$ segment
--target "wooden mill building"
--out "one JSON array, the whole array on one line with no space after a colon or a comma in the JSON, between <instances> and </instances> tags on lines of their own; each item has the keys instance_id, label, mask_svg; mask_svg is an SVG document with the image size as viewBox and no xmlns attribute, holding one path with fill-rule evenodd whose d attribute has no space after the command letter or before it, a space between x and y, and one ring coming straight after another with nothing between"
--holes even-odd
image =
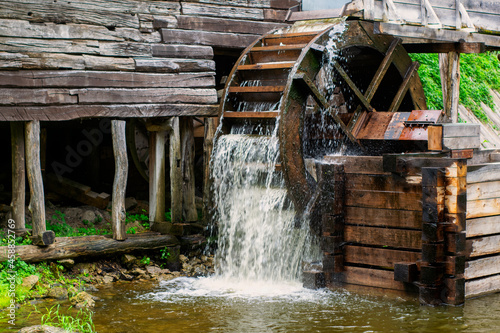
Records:
<instances>
[{"instance_id":1,"label":"wooden mill building","mask_svg":"<svg viewBox=\"0 0 500 333\"><path fill-rule=\"evenodd\" d=\"M0 122L2 139L10 144L11 149L4 148L5 170L0 171L0 181L13 190L10 213L20 231L25 228L26 182L29 186L29 202L36 244L44 246L45 259L54 259L49 254L54 238L45 228L45 197L48 190L63 196L70 194L83 203L112 208L113 239L125 242L125 199L128 182L142 175L148 179L149 214L154 229L168 234L172 225L164 221L165 203L169 197L173 222L197 220L195 194L197 186L207 200L207 185L195 184L195 158L203 154L204 165L203 182L208 179L208 162L221 100L231 89L243 93L245 89L230 87L221 92L241 52L263 35L276 28L287 28L297 21L314 19L320 21L342 16L359 23L371 36L394 36L396 42L385 45L382 59L391 62L390 44L406 52L440 53L445 120L456 124L458 116L459 55L500 49L500 6L494 1L436 0L363 0L345 1L343 8L302 11L302 0L203 0L181 1L133 0L20 0L14 1L0 0ZM500 179L499 150L479 150L479 129L434 122L425 133L431 154L386 154L378 156L325 157L321 165L311 165L308 170L324 191L316 196L325 198L319 214L323 255L322 271L305 273L310 285L359 285L419 293L422 303L442 303L461 304L465 298L500 290L500 212L498 183ZM404 76L394 104L400 105L417 78L415 64ZM350 133L357 141L373 115L366 113L357 132ZM257 52L280 52L283 42L272 46L261 44ZM357 97L371 111L370 102L358 88ZM242 69L260 69L267 67L256 64L242 64ZM327 194L336 191L335 202L330 202ZM303 74L300 81L314 91ZM430 125L419 121L412 125ZM91 187L76 182L87 182Z\"/></svg>"}]
</instances>

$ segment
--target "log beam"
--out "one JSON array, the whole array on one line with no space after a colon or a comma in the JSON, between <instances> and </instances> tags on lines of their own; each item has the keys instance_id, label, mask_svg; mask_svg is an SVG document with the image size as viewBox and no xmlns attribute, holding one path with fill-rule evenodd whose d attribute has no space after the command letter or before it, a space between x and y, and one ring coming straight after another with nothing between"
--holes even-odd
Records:
<instances>
[{"instance_id":1,"label":"log beam","mask_svg":"<svg viewBox=\"0 0 500 333\"><path fill-rule=\"evenodd\" d=\"M454 51L446 54L439 54L439 62L442 86L444 110L447 118L453 123L458 123L459 88L460 84L460 53Z\"/></svg>"},{"instance_id":2,"label":"log beam","mask_svg":"<svg viewBox=\"0 0 500 333\"><path fill-rule=\"evenodd\" d=\"M128 171L128 161L126 147L126 137L125 126L126 122L122 120L111 120L113 149L115 162L115 174L113 186L112 201L112 219L113 239L122 241L126 239L125 220L125 194Z\"/></svg>"},{"instance_id":3,"label":"log beam","mask_svg":"<svg viewBox=\"0 0 500 333\"><path fill-rule=\"evenodd\" d=\"M124 241L119 242L115 241L109 236L59 237L57 238L55 243L45 248L40 248L36 246L28 245L16 247L16 253L21 260L28 262L35 262L49 260L56 260L86 256L95 256L126 252L130 252L136 250L147 250L177 246L179 243L176 237L171 235L160 235L156 233L141 233L143 234L132 235ZM3 247L5 250L0 251L0 262L7 261L7 247Z\"/></svg>"},{"instance_id":4,"label":"log beam","mask_svg":"<svg viewBox=\"0 0 500 333\"><path fill-rule=\"evenodd\" d=\"M176 223L181 222L182 214L182 176L181 153L181 139L180 130L179 117L172 117L171 124L172 129L170 133L170 171L171 193L171 222Z\"/></svg>"},{"instance_id":5,"label":"log beam","mask_svg":"<svg viewBox=\"0 0 500 333\"><path fill-rule=\"evenodd\" d=\"M149 156L149 215L149 219L152 226L156 223L164 222L165 206L165 147L167 131L156 131L150 133Z\"/></svg>"},{"instance_id":6,"label":"log beam","mask_svg":"<svg viewBox=\"0 0 500 333\"><path fill-rule=\"evenodd\" d=\"M188 222L195 222L198 218L195 201L195 179L194 174L195 152L194 132L193 119L190 117L180 117L179 119L181 146L181 151L182 193L182 213L183 221Z\"/></svg>"},{"instance_id":7,"label":"log beam","mask_svg":"<svg viewBox=\"0 0 500 333\"><path fill-rule=\"evenodd\" d=\"M210 213L212 205L211 189L211 185L210 162L212 154L213 148L213 143L217 126L217 118L205 118L204 146L203 149L204 177L203 190L203 216L204 220L207 224L211 221L211 217Z\"/></svg>"},{"instance_id":8,"label":"log beam","mask_svg":"<svg viewBox=\"0 0 500 333\"><path fill-rule=\"evenodd\" d=\"M12 179L12 197L11 208L12 206L11 214L12 218L15 222L15 229L19 231L25 230L25 155L24 132L24 122L10 122L11 134L11 139Z\"/></svg>"},{"instance_id":9,"label":"log beam","mask_svg":"<svg viewBox=\"0 0 500 333\"><path fill-rule=\"evenodd\" d=\"M46 231L44 191L41 168L40 155L40 123L37 119L26 123L25 128L25 147L26 165L30 191L30 202L29 206L32 216L32 232L33 244L43 246L49 245L53 243L55 237L53 231Z\"/></svg>"}]
</instances>

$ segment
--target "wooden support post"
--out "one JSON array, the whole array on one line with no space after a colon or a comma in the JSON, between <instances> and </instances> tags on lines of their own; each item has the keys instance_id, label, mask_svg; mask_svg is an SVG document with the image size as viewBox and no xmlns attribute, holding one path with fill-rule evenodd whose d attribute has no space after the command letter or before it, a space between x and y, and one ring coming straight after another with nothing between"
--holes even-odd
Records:
<instances>
[{"instance_id":1,"label":"wooden support post","mask_svg":"<svg viewBox=\"0 0 500 333\"><path fill-rule=\"evenodd\" d=\"M12 206L11 216L15 223L15 227L16 231L25 231L25 155L24 132L24 122L10 122L11 134L11 139L12 179L12 197L11 208Z\"/></svg>"},{"instance_id":2,"label":"wooden support post","mask_svg":"<svg viewBox=\"0 0 500 333\"><path fill-rule=\"evenodd\" d=\"M195 200L195 181L194 174L195 152L193 117L180 117L179 120L181 147L181 160L182 182L182 217L185 222L193 222L197 221L198 217Z\"/></svg>"},{"instance_id":3,"label":"wooden support post","mask_svg":"<svg viewBox=\"0 0 500 333\"><path fill-rule=\"evenodd\" d=\"M40 159L40 122L36 120L27 122L25 128L25 150L27 174L30 188L30 202L29 206L32 216L32 232L33 244L43 246L52 244L54 242L55 236L53 231L46 231L45 211L44 192L41 168Z\"/></svg>"},{"instance_id":4,"label":"wooden support post","mask_svg":"<svg viewBox=\"0 0 500 333\"><path fill-rule=\"evenodd\" d=\"M115 163L115 174L113 186L112 201L112 219L113 239L118 240L126 240L125 219L125 196L128 171L128 160L126 146L126 132L125 130L126 122L122 120L112 120L111 124L113 148Z\"/></svg>"},{"instance_id":5,"label":"wooden support post","mask_svg":"<svg viewBox=\"0 0 500 333\"><path fill-rule=\"evenodd\" d=\"M181 154L181 145L180 130L179 117L172 117L171 124L172 129L170 133L170 171L171 193L171 220L173 223L177 223L181 222L182 216L182 177Z\"/></svg>"},{"instance_id":6,"label":"wooden support post","mask_svg":"<svg viewBox=\"0 0 500 333\"><path fill-rule=\"evenodd\" d=\"M211 194L211 187L212 183L211 181L210 162L212 154L213 148L213 143L217 126L217 118L205 118L205 129L204 136L203 159L204 167L203 190L203 218L205 223L208 225L212 218L210 213L213 206Z\"/></svg>"},{"instance_id":7,"label":"wooden support post","mask_svg":"<svg viewBox=\"0 0 500 333\"><path fill-rule=\"evenodd\" d=\"M448 54L439 54L439 59L443 96L443 105L446 117L453 123L458 123L459 88L460 84L460 53L456 52L449 52Z\"/></svg>"},{"instance_id":8,"label":"wooden support post","mask_svg":"<svg viewBox=\"0 0 500 333\"><path fill-rule=\"evenodd\" d=\"M149 218L152 228L154 228L155 224L163 222L165 218L165 148L167 131L155 131L150 133L149 146Z\"/></svg>"},{"instance_id":9,"label":"wooden support post","mask_svg":"<svg viewBox=\"0 0 500 333\"><path fill-rule=\"evenodd\" d=\"M345 190L345 174L343 165L330 164L321 164L317 163L316 167L318 178L318 185L321 191L321 206L322 210L321 233L321 249L323 253L323 267L325 282L326 286L330 286L341 281L341 273L343 270L343 254L344 224L345 214L344 210Z\"/></svg>"}]
</instances>

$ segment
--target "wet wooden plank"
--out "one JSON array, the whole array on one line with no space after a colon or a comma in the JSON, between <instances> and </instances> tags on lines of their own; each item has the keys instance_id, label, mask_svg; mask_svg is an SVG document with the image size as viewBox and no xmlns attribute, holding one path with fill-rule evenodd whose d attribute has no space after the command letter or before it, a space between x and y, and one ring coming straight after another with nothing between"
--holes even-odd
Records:
<instances>
[{"instance_id":1,"label":"wet wooden plank","mask_svg":"<svg viewBox=\"0 0 500 333\"><path fill-rule=\"evenodd\" d=\"M422 197L421 193L411 193L387 191L361 190L351 190L346 193L346 205L349 206L362 207L409 210L422 210L422 202L421 204Z\"/></svg>"},{"instance_id":2,"label":"wet wooden plank","mask_svg":"<svg viewBox=\"0 0 500 333\"><path fill-rule=\"evenodd\" d=\"M383 157L381 156L371 157L373 156L325 156L324 158L325 162L343 164L346 174L354 173L365 174L381 174L390 175L390 172L385 172L383 169Z\"/></svg>"},{"instance_id":3,"label":"wet wooden plank","mask_svg":"<svg viewBox=\"0 0 500 333\"><path fill-rule=\"evenodd\" d=\"M217 97L215 89L206 89L202 88L198 89L190 88L153 88L149 89L143 88L132 89L124 88L89 88L85 89L77 89L71 90L71 94L78 97L78 103L83 104L87 103L92 104L99 103L138 103L136 104L150 103L154 104L159 103L185 103L208 104L213 104L217 103Z\"/></svg>"},{"instance_id":4,"label":"wet wooden plank","mask_svg":"<svg viewBox=\"0 0 500 333\"><path fill-rule=\"evenodd\" d=\"M365 268L345 266L342 279L344 283L368 286L390 289L401 290L406 290L404 282L394 281L394 272L392 271Z\"/></svg>"},{"instance_id":5,"label":"wet wooden plank","mask_svg":"<svg viewBox=\"0 0 500 333\"><path fill-rule=\"evenodd\" d=\"M270 6L270 0L190 0L188 1L180 1L183 2L188 2L204 4L211 4L225 6L234 6L249 7L262 8L266 8Z\"/></svg>"},{"instance_id":6,"label":"wet wooden plank","mask_svg":"<svg viewBox=\"0 0 500 333\"><path fill-rule=\"evenodd\" d=\"M500 235L496 235L492 236L487 236L479 238L469 239L466 240L467 252L469 253L469 257L476 257L491 254L500 253Z\"/></svg>"},{"instance_id":7,"label":"wet wooden plank","mask_svg":"<svg viewBox=\"0 0 500 333\"><path fill-rule=\"evenodd\" d=\"M260 38L260 35L254 34L244 34L220 32L213 32L198 30L186 30L164 29L160 29L163 42L169 44L175 44L182 43L186 44L205 45L214 47L243 49L253 43L256 39Z\"/></svg>"},{"instance_id":8,"label":"wet wooden plank","mask_svg":"<svg viewBox=\"0 0 500 333\"><path fill-rule=\"evenodd\" d=\"M178 104L162 103L160 104L121 104L99 105L68 105L58 106L54 105L48 106L30 106L0 107L0 114L3 115L5 121L18 121L39 119L56 121L61 120L67 120L80 118L99 117L119 117L123 118L140 117L158 117L185 116L216 117L218 112L218 105L214 104L209 105L191 104Z\"/></svg>"},{"instance_id":9,"label":"wet wooden plank","mask_svg":"<svg viewBox=\"0 0 500 333\"><path fill-rule=\"evenodd\" d=\"M353 263L376 266L394 268L394 263L401 262L415 262L421 259L421 253L419 252L405 251L389 249L365 247L349 245L344 247L344 263Z\"/></svg>"},{"instance_id":10,"label":"wet wooden plank","mask_svg":"<svg viewBox=\"0 0 500 333\"><path fill-rule=\"evenodd\" d=\"M412 176L404 177L392 174L373 175L363 174L349 174L346 178L346 190L366 190L389 191L394 191L410 193L422 193L422 176Z\"/></svg>"},{"instance_id":11,"label":"wet wooden plank","mask_svg":"<svg viewBox=\"0 0 500 333\"><path fill-rule=\"evenodd\" d=\"M465 279L472 279L484 276L492 275L500 273L500 256L496 256L492 257L484 258L472 260L467 261L465 271Z\"/></svg>"},{"instance_id":12,"label":"wet wooden plank","mask_svg":"<svg viewBox=\"0 0 500 333\"><path fill-rule=\"evenodd\" d=\"M420 210L415 211L405 210L381 209L373 208L351 207L345 207L346 210L345 217L346 224L350 224L372 226L376 226L395 227L406 228L421 229L422 225L422 211Z\"/></svg>"},{"instance_id":13,"label":"wet wooden plank","mask_svg":"<svg viewBox=\"0 0 500 333\"><path fill-rule=\"evenodd\" d=\"M500 233L500 215L495 215L493 216L485 217L481 218L469 219L466 220L466 231L467 237L471 237L487 235Z\"/></svg>"},{"instance_id":14,"label":"wet wooden plank","mask_svg":"<svg viewBox=\"0 0 500 333\"><path fill-rule=\"evenodd\" d=\"M347 225L344 230L344 242L370 245L385 246L391 247L413 249L419 250L422 246L422 232L415 230L393 229L373 227L355 226Z\"/></svg>"},{"instance_id":15,"label":"wet wooden plank","mask_svg":"<svg viewBox=\"0 0 500 333\"><path fill-rule=\"evenodd\" d=\"M470 281L465 281L465 297L468 298L484 294L488 294L500 291L500 275L495 275L481 279Z\"/></svg>"},{"instance_id":16,"label":"wet wooden plank","mask_svg":"<svg viewBox=\"0 0 500 333\"><path fill-rule=\"evenodd\" d=\"M106 87L141 88L154 87L158 88L163 87L210 87L215 86L215 72L197 73L180 73L176 74L156 73L123 72L109 71L78 71L62 70L58 71L36 70L24 70L22 71L2 71L0 77L0 87L36 87L40 88L55 87Z\"/></svg>"}]
</instances>

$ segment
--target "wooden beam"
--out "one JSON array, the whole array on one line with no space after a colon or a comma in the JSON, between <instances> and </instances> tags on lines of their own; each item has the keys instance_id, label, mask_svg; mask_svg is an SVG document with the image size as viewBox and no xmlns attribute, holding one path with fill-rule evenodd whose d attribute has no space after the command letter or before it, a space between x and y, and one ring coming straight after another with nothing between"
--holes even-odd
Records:
<instances>
[{"instance_id":1,"label":"wooden beam","mask_svg":"<svg viewBox=\"0 0 500 333\"><path fill-rule=\"evenodd\" d=\"M148 232L129 236L126 240L119 242L115 241L109 236L60 237L56 238L54 244L43 248L31 245L16 246L16 253L21 260L28 262L36 262L50 260L56 260L81 257L86 256L99 256L118 253L128 252L136 250L147 250L163 248L166 246L171 247L176 246L180 243L175 236L169 235L160 235L156 233ZM7 251L0 251L0 261L4 261L8 260ZM8 247L1 247L6 249Z\"/></svg>"},{"instance_id":2,"label":"wooden beam","mask_svg":"<svg viewBox=\"0 0 500 333\"><path fill-rule=\"evenodd\" d=\"M10 122L11 134L11 145L12 181L12 200L11 205L12 209L11 214L12 218L15 222L15 229L20 231L25 230L25 171L26 173L25 164L25 148L24 127L24 123L20 122Z\"/></svg>"},{"instance_id":3,"label":"wooden beam","mask_svg":"<svg viewBox=\"0 0 500 333\"><path fill-rule=\"evenodd\" d=\"M403 45L408 53L444 53L455 52L473 54L482 53L486 52L486 47L484 43L480 42L455 42L441 43L407 43Z\"/></svg>"},{"instance_id":4,"label":"wooden beam","mask_svg":"<svg viewBox=\"0 0 500 333\"><path fill-rule=\"evenodd\" d=\"M172 130L170 133L170 155L169 153L170 161L170 175L171 197L171 219L172 223L179 223L182 219L182 201L183 197L182 192L182 164L181 141L179 117L172 117L171 124Z\"/></svg>"},{"instance_id":5,"label":"wooden beam","mask_svg":"<svg viewBox=\"0 0 500 333\"><path fill-rule=\"evenodd\" d=\"M250 33L261 35L266 33L275 28L280 28L290 26L286 24L274 22L265 22L242 20L226 19L197 16L182 15L177 17L177 29L194 30L211 31L215 32L236 33L246 34ZM153 24L157 28L169 28L165 26L162 26L155 20Z\"/></svg>"},{"instance_id":6,"label":"wooden beam","mask_svg":"<svg viewBox=\"0 0 500 333\"><path fill-rule=\"evenodd\" d=\"M126 215L125 205L126 187L128 172L128 160L126 146L126 133L125 129L126 123L124 120L112 120L111 123L113 148L115 163L115 173L113 185L112 202L112 211L111 215L113 234L113 239L122 241L126 239L125 221Z\"/></svg>"},{"instance_id":7,"label":"wooden beam","mask_svg":"<svg viewBox=\"0 0 500 333\"><path fill-rule=\"evenodd\" d=\"M229 48L244 49L257 39L261 36L260 35L254 34L245 34L221 32L215 32L196 30L159 29L164 43L169 44L178 44L182 43L184 44L203 45L220 48Z\"/></svg>"},{"instance_id":8,"label":"wooden beam","mask_svg":"<svg viewBox=\"0 0 500 333\"><path fill-rule=\"evenodd\" d=\"M182 216L184 222L194 222L198 220L198 216L195 201L195 177L194 173L195 163L195 149L194 134L193 119L190 117L180 117L179 120L181 146L182 190Z\"/></svg>"},{"instance_id":9,"label":"wooden beam","mask_svg":"<svg viewBox=\"0 0 500 333\"><path fill-rule=\"evenodd\" d=\"M366 245L388 246L389 247L413 249L420 250L422 246L422 232L415 230L393 229L373 227L353 226L346 226L344 230L344 238L345 242Z\"/></svg>"},{"instance_id":10,"label":"wooden beam","mask_svg":"<svg viewBox=\"0 0 500 333\"><path fill-rule=\"evenodd\" d=\"M165 218L165 169L165 148L167 131L157 131L153 132L150 132L149 147L149 220L152 224L152 228L156 222L164 222Z\"/></svg>"},{"instance_id":11,"label":"wooden beam","mask_svg":"<svg viewBox=\"0 0 500 333\"><path fill-rule=\"evenodd\" d=\"M443 98L445 114L452 123L458 123L459 88L460 82L460 67L459 63L460 55L458 52L452 51L443 56L441 54L439 57L440 68L442 81Z\"/></svg>"},{"instance_id":12,"label":"wooden beam","mask_svg":"<svg viewBox=\"0 0 500 333\"><path fill-rule=\"evenodd\" d=\"M203 217L206 224L210 223L212 218L210 214L212 209L211 184L212 186L210 164L213 148L213 143L216 131L217 125L217 118L205 118L205 127L203 149L204 178L203 189Z\"/></svg>"},{"instance_id":13,"label":"wooden beam","mask_svg":"<svg viewBox=\"0 0 500 333\"><path fill-rule=\"evenodd\" d=\"M32 216L32 231L33 243L36 245L49 245L53 243L54 239L54 235L46 232L45 209L44 191L43 184L40 160L40 122L36 120L25 123L25 150L27 174L30 188L30 202L29 206Z\"/></svg>"}]
</instances>

